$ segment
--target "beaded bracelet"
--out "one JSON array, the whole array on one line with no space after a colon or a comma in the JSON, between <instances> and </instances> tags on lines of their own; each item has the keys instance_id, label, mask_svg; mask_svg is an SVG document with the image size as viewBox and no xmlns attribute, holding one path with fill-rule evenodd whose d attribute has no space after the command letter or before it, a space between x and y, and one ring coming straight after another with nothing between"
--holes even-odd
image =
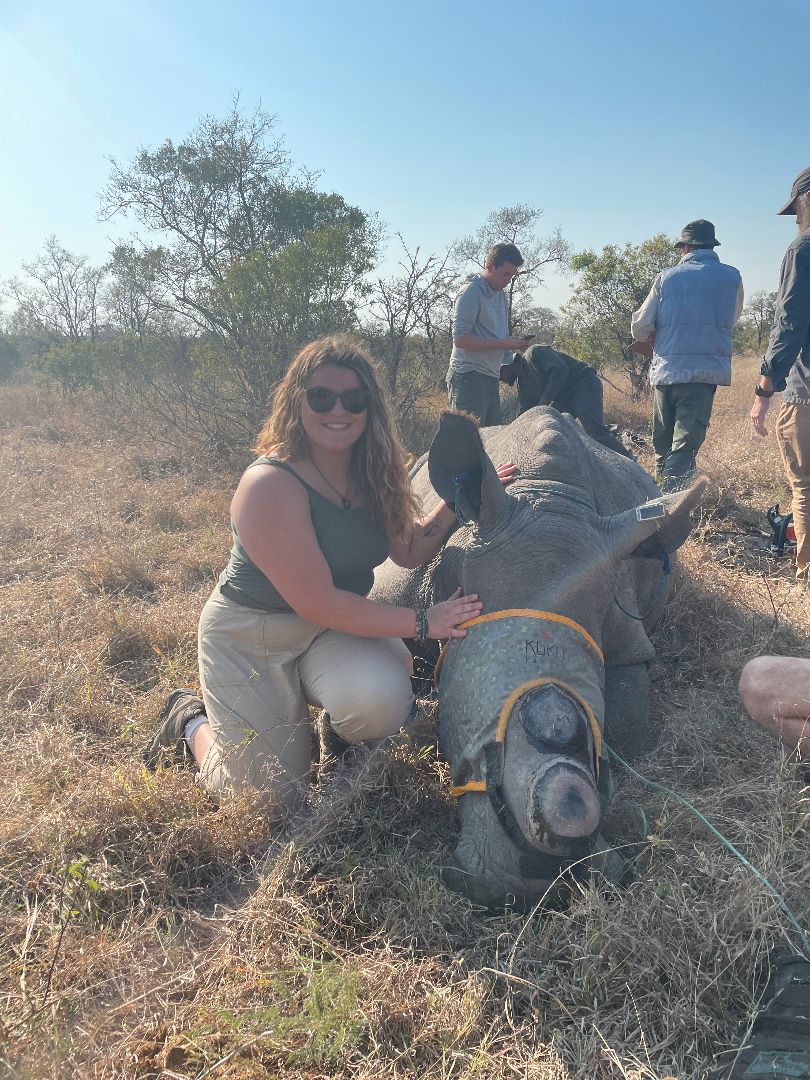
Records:
<instances>
[{"instance_id":1,"label":"beaded bracelet","mask_svg":"<svg viewBox=\"0 0 810 1080\"><path fill-rule=\"evenodd\" d=\"M414 608L416 617L415 626L415 633L414 637L417 642L423 642L428 638L429 634L427 607Z\"/></svg>"}]
</instances>

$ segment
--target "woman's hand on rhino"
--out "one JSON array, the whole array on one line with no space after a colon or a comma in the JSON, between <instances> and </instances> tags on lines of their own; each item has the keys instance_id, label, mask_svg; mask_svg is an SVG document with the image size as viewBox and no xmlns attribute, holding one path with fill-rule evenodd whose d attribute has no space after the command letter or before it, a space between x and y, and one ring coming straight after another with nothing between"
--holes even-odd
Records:
<instances>
[{"instance_id":1,"label":"woman's hand on rhino","mask_svg":"<svg viewBox=\"0 0 810 1080\"><path fill-rule=\"evenodd\" d=\"M519 471L517 466L513 463L509 462L501 464L496 467L496 472L503 485L507 486L515 480Z\"/></svg>"},{"instance_id":2,"label":"woman's hand on rhino","mask_svg":"<svg viewBox=\"0 0 810 1080\"><path fill-rule=\"evenodd\" d=\"M478 599L477 594L462 595L460 586L448 600L439 603L428 609L428 637L432 639L458 638L466 636L466 630L458 628L460 624L479 615L483 605Z\"/></svg>"}]
</instances>

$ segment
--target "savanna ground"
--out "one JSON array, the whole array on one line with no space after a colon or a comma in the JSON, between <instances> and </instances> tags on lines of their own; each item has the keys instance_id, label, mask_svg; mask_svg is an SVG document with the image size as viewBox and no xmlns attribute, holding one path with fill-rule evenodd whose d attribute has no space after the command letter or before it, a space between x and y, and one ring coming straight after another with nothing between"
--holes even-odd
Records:
<instances>
[{"instance_id":1,"label":"savanna ground","mask_svg":"<svg viewBox=\"0 0 810 1080\"><path fill-rule=\"evenodd\" d=\"M623 889L596 879L578 889L565 911L489 914L444 889L437 872L457 833L456 815L431 724L347 773L338 766L317 782L308 814L282 825L256 798L214 806L184 770L146 774L137 757L170 687L196 684L196 619L228 551L227 508L237 470L213 469L189 454L125 443L79 403L24 386L0 390L2 437L2 623L0 687L4 709L0 834L0 1075L24 1078L390 1077L459 1078L699 1078L732 1059L757 1001L770 947L796 938L769 892L674 799L621 774L610 836L617 845L637 837L644 817L650 841ZM776 744L745 721L735 692L739 670L747 658L766 652L810 656L810 610L791 586L790 561L774 561L758 547L769 504L789 501L775 445L752 440L747 419L755 362L737 361L733 390L720 389L702 465L712 481L656 640L653 711L659 746L638 766L646 776L687 796L767 876L805 927L810 913L809 808ZM610 418L646 436L648 406L608 392Z\"/></svg>"}]
</instances>

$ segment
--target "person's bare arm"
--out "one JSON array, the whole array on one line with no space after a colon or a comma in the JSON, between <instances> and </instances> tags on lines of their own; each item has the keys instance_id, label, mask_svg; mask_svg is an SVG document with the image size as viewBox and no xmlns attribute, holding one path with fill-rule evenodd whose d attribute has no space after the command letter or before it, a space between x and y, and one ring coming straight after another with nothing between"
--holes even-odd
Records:
<instances>
[{"instance_id":1,"label":"person's bare arm","mask_svg":"<svg viewBox=\"0 0 810 1080\"><path fill-rule=\"evenodd\" d=\"M758 383L761 389L767 392L768 396L756 396L749 415L756 435L763 438L769 434L765 422L774 391L773 379L769 376L760 375Z\"/></svg>"},{"instance_id":2,"label":"person's bare arm","mask_svg":"<svg viewBox=\"0 0 810 1080\"><path fill-rule=\"evenodd\" d=\"M270 580L292 609L306 621L328 628L367 637L413 637L417 632L414 609L379 603L335 587L329 567L321 551L312 525L306 488L290 474L272 467L255 466L244 474L232 501L231 514L239 539L251 560ZM457 628L459 623L478 614L482 606L477 596L455 596L429 609L429 630L431 638L462 637L466 632Z\"/></svg>"}]
</instances>

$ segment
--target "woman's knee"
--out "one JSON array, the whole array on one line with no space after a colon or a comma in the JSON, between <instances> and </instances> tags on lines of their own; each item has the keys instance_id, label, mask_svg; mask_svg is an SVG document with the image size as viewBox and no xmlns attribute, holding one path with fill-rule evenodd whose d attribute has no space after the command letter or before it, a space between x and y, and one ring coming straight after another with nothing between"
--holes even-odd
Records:
<instances>
[{"instance_id":1,"label":"woman's knee","mask_svg":"<svg viewBox=\"0 0 810 1080\"><path fill-rule=\"evenodd\" d=\"M370 685L349 687L327 706L333 728L347 741L353 743L389 737L399 731L406 721L413 701L413 695L407 673L403 672L392 679L375 679Z\"/></svg>"}]
</instances>

